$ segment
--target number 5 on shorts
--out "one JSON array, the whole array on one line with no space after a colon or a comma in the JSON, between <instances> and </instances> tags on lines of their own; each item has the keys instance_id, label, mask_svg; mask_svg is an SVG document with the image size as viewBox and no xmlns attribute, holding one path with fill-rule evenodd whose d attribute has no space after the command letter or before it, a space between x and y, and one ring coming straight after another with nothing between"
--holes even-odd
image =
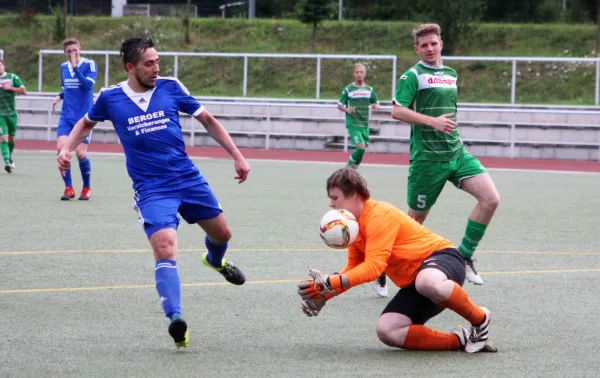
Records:
<instances>
[{"instance_id":1,"label":"number 5 on shorts","mask_svg":"<svg viewBox=\"0 0 600 378\"><path fill-rule=\"evenodd\" d=\"M426 202L426 195L418 195L417 198L417 207L421 209L425 209L427 205Z\"/></svg>"}]
</instances>

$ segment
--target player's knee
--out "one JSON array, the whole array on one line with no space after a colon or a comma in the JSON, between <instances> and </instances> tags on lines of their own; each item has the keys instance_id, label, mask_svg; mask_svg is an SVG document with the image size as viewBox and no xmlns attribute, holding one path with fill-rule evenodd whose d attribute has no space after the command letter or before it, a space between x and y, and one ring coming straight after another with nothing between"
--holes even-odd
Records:
<instances>
[{"instance_id":1,"label":"player's knee","mask_svg":"<svg viewBox=\"0 0 600 378\"><path fill-rule=\"evenodd\" d=\"M87 156L87 151L84 149L77 148L75 152L76 152L76 157L77 155L78 160L82 160L86 158Z\"/></svg>"},{"instance_id":2,"label":"player's knee","mask_svg":"<svg viewBox=\"0 0 600 378\"><path fill-rule=\"evenodd\" d=\"M154 252L156 260L169 259L174 260L176 256L176 234L169 232L161 232L164 230L160 230L151 236L151 242Z\"/></svg>"},{"instance_id":3,"label":"player's knee","mask_svg":"<svg viewBox=\"0 0 600 378\"><path fill-rule=\"evenodd\" d=\"M440 301L443 296L441 283L434 280L428 279L424 279L420 280L416 280L415 287L418 293L436 302Z\"/></svg>"},{"instance_id":4,"label":"player's knee","mask_svg":"<svg viewBox=\"0 0 600 378\"><path fill-rule=\"evenodd\" d=\"M366 145L365 143L361 143L356 146L356 147L360 149L366 149Z\"/></svg>"},{"instance_id":5,"label":"player's knee","mask_svg":"<svg viewBox=\"0 0 600 378\"><path fill-rule=\"evenodd\" d=\"M232 235L231 229L227 226L225 226L214 232L208 237L210 238L212 242L219 244L225 244L231 239Z\"/></svg>"},{"instance_id":6,"label":"player's knee","mask_svg":"<svg viewBox=\"0 0 600 378\"><path fill-rule=\"evenodd\" d=\"M8 136L4 135L5 136L0 136L0 141L4 142L8 142Z\"/></svg>"},{"instance_id":7,"label":"player's knee","mask_svg":"<svg viewBox=\"0 0 600 378\"><path fill-rule=\"evenodd\" d=\"M394 347L402 348L404 343L405 335L408 331L408 327L399 327L380 318L377 324L376 331L377 336L380 341L384 344L389 346Z\"/></svg>"},{"instance_id":8,"label":"player's knee","mask_svg":"<svg viewBox=\"0 0 600 378\"><path fill-rule=\"evenodd\" d=\"M8 141L12 143L16 142L15 141L15 136L11 135L8 136Z\"/></svg>"},{"instance_id":9,"label":"player's knee","mask_svg":"<svg viewBox=\"0 0 600 378\"><path fill-rule=\"evenodd\" d=\"M484 210L485 210L489 212L493 212L496 210L500 203L500 197L498 193L494 191L494 192L487 196L481 201L480 202L480 206L484 208Z\"/></svg>"}]
</instances>

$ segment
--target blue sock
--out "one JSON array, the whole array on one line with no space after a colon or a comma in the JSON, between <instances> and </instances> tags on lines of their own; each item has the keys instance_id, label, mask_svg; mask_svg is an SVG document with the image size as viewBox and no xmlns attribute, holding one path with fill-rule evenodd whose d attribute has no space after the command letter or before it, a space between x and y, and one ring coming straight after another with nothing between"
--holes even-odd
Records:
<instances>
[{"instance_id":1,"label":"blue sock","mask_svg":"<svg viewBox=\"0 0 600 378\"><path fill-rule=\"evenodd\" d=\"M156 262L155 276L156 284L156 288L162 303L162 306L166 316L171 320L173 320L177 317L181 317L181 302L180 298L181 286L180 279L175 261L171 260L160 260Z\"/></svg>"},{"instance_id":2,"label":"blue sock","mask_svg":"<svg viewBox=\"0 0 600 378\"><path fill-rule=\"evenodd\" d=\"M72 187L72 183L70 169L64 171L64 177L61 173L61 177L62 177L66 187ZM57 151L57 157L59 153Z\"/></svg>"},{"instance_id":3,"label":"blue sock","mask_svg":"<svg viewBox=\"0 0 600 378\"><path fill-rule=\"evenodd\" d=\"M228 247L228 243L221 244L217 244L211 241L207 235L205 238L205 244L208 250L207 260L212 266L217 267L222 267L222 260Z\"/></svg>"},{"instance_id":4,"label":"blue sock","mask_svg":"<svg viewBox=\"0 0 600 378\"><path fill-rule=\"evenodd\" d=\"M83 182L83 187L90 187L91 168L91 164L90 161L87 156L83 159L79 160L79 164L82 176Z\"/></svg>"},{"instance_id":5,"label":"blue sock","mask_svg":"<svg viewBox=\"0 0 600 378\"><path fill-rule=\"evenodd\" d=\"M66 187L72 187L72 183L70 169L64 171L64 176L61 175L61 178L62 177Z\"/></svg>"}]
</instances>

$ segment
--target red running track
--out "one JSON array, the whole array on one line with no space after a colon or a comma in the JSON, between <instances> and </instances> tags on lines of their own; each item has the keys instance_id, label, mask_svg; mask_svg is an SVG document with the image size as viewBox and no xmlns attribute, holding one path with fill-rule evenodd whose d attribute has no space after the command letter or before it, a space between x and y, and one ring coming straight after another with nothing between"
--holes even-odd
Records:
<instances>
[{"instance_id":1,"label":"red running track","mask_svg":"<svg viewBox=\"0 0 600 378\"><path fill-rule=\"evenodd\" d=\"M479 159L485 167L490 168L559 171L592 172L600 172L600 162L590 161L555 160L535 159L517 159L484 157ZM343 164L349 158L347 153L336 151L276 150L255 149L240 149L247 159L257 159L303 161L338 162ZM405 154L372 154L366 153L362 163L393 165L409 165L409 156ZM187 147L188 154L193 157L226 158L230 156L220 147ZM19 140L16 147L20 150L54 151L56 147L56 142ZM89 152L108 153L123 153L122 145L118 144L112 144L96 143L89 146Z\"/></svg>"}]
</instances>

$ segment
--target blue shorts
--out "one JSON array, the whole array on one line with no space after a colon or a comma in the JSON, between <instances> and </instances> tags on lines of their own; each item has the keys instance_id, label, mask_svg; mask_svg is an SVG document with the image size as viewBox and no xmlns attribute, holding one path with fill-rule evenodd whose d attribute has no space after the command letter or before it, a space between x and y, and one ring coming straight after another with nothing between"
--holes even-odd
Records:
<instances>
[{"instance_id":1,"label":"blue shorts","mask_svg":"<svg viewBox=\"0 0 600 378\"><path fill-rule=\"evenodd\" d=\"M59 121L57 129L57 139L62 136L69 136L75 125L76 124L68 121L66 121L61 118ZM91 139L91 132L90 134L87 138L83 140L83 143L88 144L90 143Z\"/></svg>"},{"instance_id":2,"label":"blue shorts","mask_svg":"<svg viewBox=\"0 0 600 378\"><path fill-rule=\"evenodd\" d=\"M177 230L180 220L177 214L178 212L188 224L192 224L202 220L212 219L220 215L222 211L220 204L206 181L202 177L198 177L198 184L182 189L177 189L159 192L137 191L134 194L134 209L139 213L138 222L143 225L145 231L148 238L150 238L152 234L161 229L170 228Z\"/></svg>"}]
</instances>

